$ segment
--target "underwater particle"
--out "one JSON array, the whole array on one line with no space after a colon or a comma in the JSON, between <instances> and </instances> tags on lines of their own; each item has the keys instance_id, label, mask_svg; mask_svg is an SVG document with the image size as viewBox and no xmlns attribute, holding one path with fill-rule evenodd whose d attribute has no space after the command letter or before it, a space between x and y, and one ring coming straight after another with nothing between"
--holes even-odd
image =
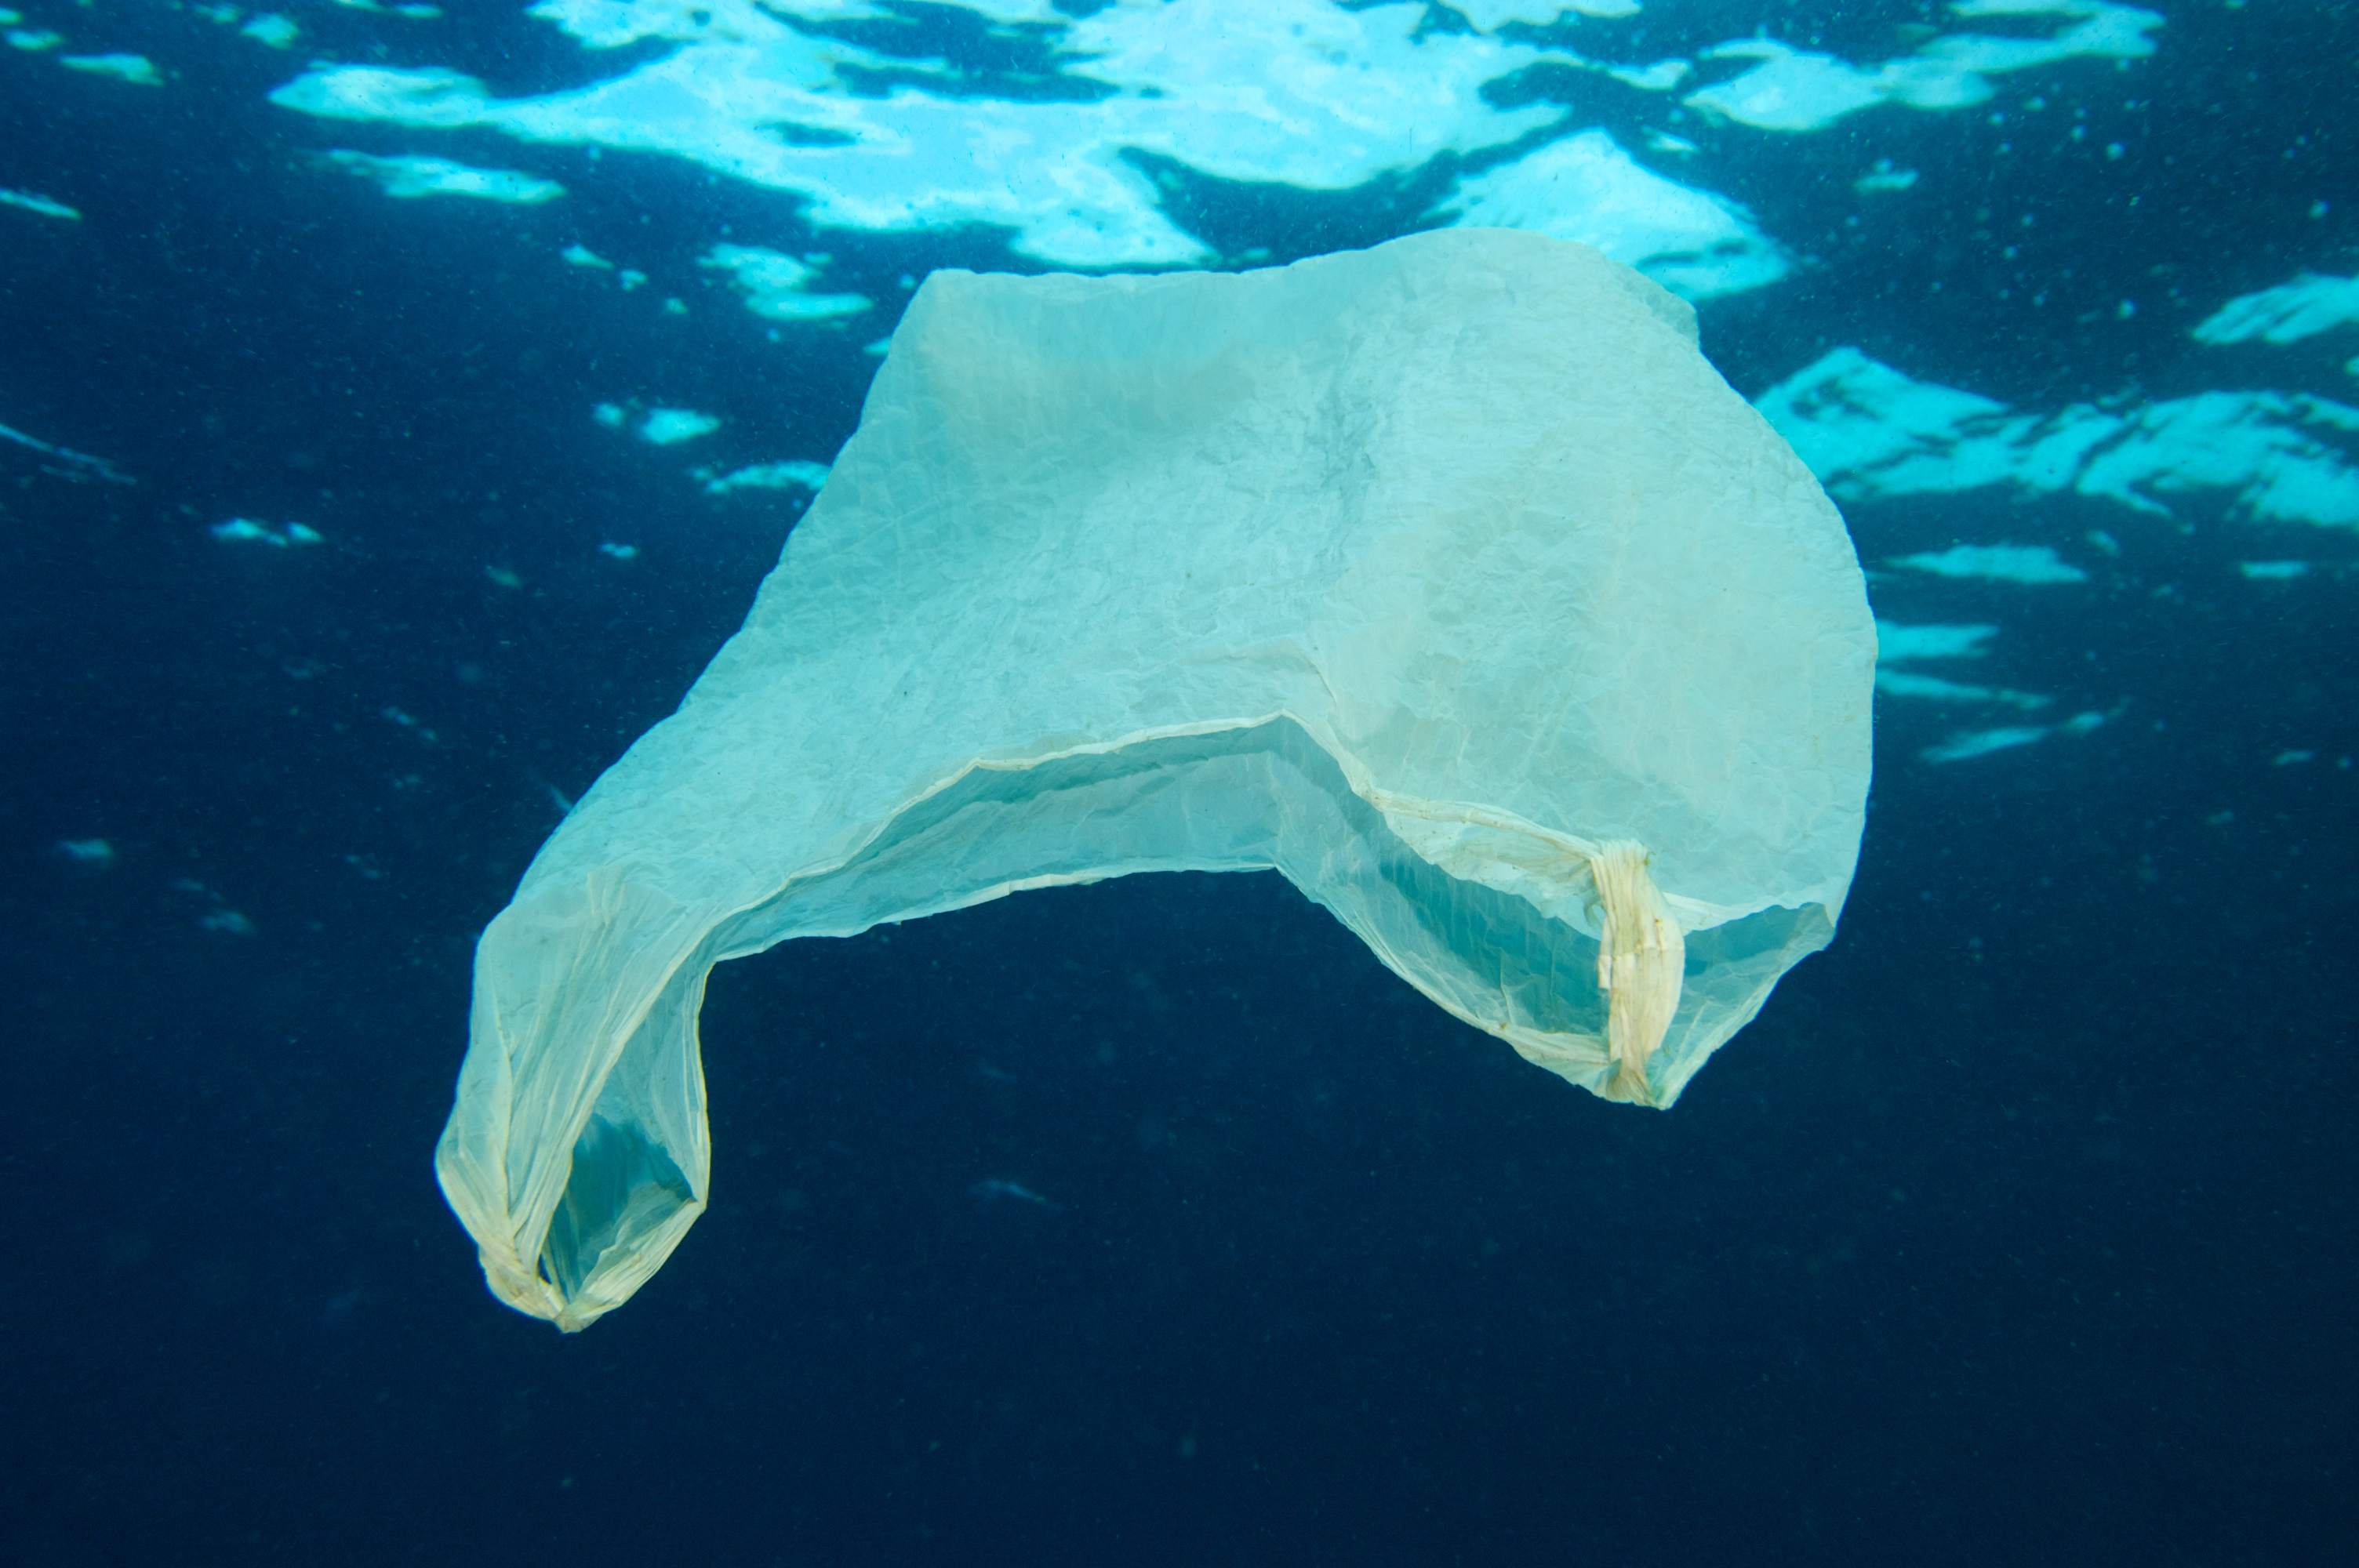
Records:
<instances>
[{"instance_id":1,"label":"underwater particle","mask_svg":"<svg viewBox=\"0 0 2359 1568\"><path fill-rule=\"evenodd\" d=\"M200 928L230 935L249 936L255 933L255 926L245 914L228 905L220 893L204 883L182 877L170 884L170 891L190 894L207 901L210 907L199 919Z\"/></svg>"},{"instance_id":2,"label":"underwater particle","mask_svg":"<svg viewBox=\"0 0 2359 1568\"><path fill-rule=\"evenodd\" d=\"M436 731L420 724L416 718L397 706L388 705L381 709L381 716L389 721L414 733L421 743L429 746L439 743L439 737ZM413 785L419 782L417 775L408 775L407 783Z\"/></svg>"},{"instance_id":3,"label":"underwater particle","mask_svg":"<svg viewBox=\"0 0 2359 1568\"><path fill-rule=\"evenodd\" d=\"M2272 561L2245 561L2238 563L2238 571L2248 580L2287 580L2307 575L2310 565L2305 560L2276 560Z\"/></svg>"},{"instance_id":4,"label":"underwater particle","mask_svg":"<svg viewBox=\"0 0 2359 1568\"><path fill-rule=\"evenodd\" d=\"M574 243L567 246L560 254L563 260L573 265L614 271L615 265L582 244Z\"/></svg>"},{"instance_id":5,"label":"underwater particle","mask_svg":"<svg viewBox=\"0 0 2359 1568\"><path fill-rule=\"evenodd\" d=\"M110 841L103 838L60 840L56 847L57 851L78 863L96 869L104 869L113 863L117 852Z\"/></svg>"},{"instance_id":6,"label":"underwater particle","mask_svg":"<svg viewBox=\"0 0 2359 1568\"><path fill-rule=\"evenodd\" d=\"M37 193L4 188L0 188L0 205L13 206L47 216L77 222L82 214L75 209Z\"/></svg>"},{"instance_id":7,"label":"underwater particle","mask_svg":"<svg viewBox=\"0 0 2359 1568\"><path fill-rule=\"evenodd\" d=\"M213 525L209 531L212 537L227 542L245 542L265 544L281 548L323 543L323 535L302 524L290 524L278 527L240 517Z\"/></svg>"},{"instance_id":8,"label":"underwater particle","mask_svg":"<svg viewBox=\"0 0 2359 1568\"><path fill-rule=\"evenodd\" d=\"M487 564L484 568L486 577L496 585L504 589L516 589L522 588L522 579L516 573L505 567Z\"/></svg>"},{"instance_id":9,"label":"underwater particle","mask_svg":"<svg viewBox=\"0 0 2359 1568\"><path fill-rule=\"evenodd\" d=\"M622 428L627 420L627 412L621 406L612 403L600 403L593 407L592 417L598 424L610 428Z\"/></svg>"},{"instance_id":10,"label":"underwater particle","mask_svg":"<svg viewBox=\"0 0 2359 1568\"><path fill-rule=\"evenodd\" d=\"M2316 754L2314 751L2303 749L2289 749L2279 752L2272 760L2272 765L2282 767L2295 765L2313 760Z\"/></svg>"},{"instance_id":11,"label":"underwater particle","mask_svg":"<svg viewBox=\"0 0 2359 1568\"><path fill-rule=\"evenodd\" d=\"M1015 1181L995 1178L987 1178L975 1182L970 1188L970 1195L980 1205L1006 1202L1034 1206L1051 1212L1061 1212L1061 1206Z\"/></svg>"},{"instance_id":12,"label":"underwater particle","mask_svg":"<svg viewBox=\"0 0 2359 1568\"><path fill-rule=\"evenodd\" d=\"M627 561L635 558L639 552L637 546L608 541L601 544L598 547L599 552L619 561Z\"/></svg>"}]
</instances>

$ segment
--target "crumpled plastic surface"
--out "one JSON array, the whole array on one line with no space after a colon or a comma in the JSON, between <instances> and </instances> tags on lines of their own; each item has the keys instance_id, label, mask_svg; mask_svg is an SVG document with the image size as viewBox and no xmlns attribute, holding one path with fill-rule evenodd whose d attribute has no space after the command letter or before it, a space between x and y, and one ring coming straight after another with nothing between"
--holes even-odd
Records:
<instances>
[{"instance_id":1,"label":"crumpled plastic surface","mask_svg":"<svg viewBox=\"0 0 2359 1568\"><path fill-rule=\"evenodd\" d=\"M1874 627L1842 520L1789 449L1701 357L1688 306L1587 247L1511 230L1448 230L1251 274L1025 277L936 272L913 298L848 446L745 621L675 713L611 768L551 838L478 946L471 1044L437 1170L501 1300L575 1330L623 1302L661 1264L705 1204L711 1156L695 1022L710 966L796 936L849 934L1033 888L1149 871L1277 869L1439 1005L1568 1079L1612 1098L1666 1107L1795 961L1829 941L1855 864L1869 776Z\"/></svg>"}]
</instances>

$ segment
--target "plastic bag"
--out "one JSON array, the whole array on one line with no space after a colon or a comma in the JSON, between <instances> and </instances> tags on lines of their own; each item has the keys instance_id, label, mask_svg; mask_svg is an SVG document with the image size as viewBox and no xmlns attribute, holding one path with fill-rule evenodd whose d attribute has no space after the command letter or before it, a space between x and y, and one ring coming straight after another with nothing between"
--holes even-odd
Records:
<instances>
[{"instance_id":1,"label":"plastic bag","mask_svg":"<svg viewBox=\"0 0 2359 1568\"><path fill-rule=\"evenodd\" d=\"M711 1161L695 1022L710 966L796 936L849 934L1033 888L1149 871L1277 869L1435 1002L1562 1076L1609 1097L1666 1107L1796 960L1829 941L1855 863L1869 773L1874 627L1843 523L1790 449L1701 357L1688 306L1587 247L1516 231L1453 229L1256 273L1097 277L934 274L912 300L853 437L747 618L685 699L600 780L542 850L478 948L471 1044L437 1170L501 1300L575 1330L622 1302L659 1266L704 1205Z\"/></svg>"}]
</instances>

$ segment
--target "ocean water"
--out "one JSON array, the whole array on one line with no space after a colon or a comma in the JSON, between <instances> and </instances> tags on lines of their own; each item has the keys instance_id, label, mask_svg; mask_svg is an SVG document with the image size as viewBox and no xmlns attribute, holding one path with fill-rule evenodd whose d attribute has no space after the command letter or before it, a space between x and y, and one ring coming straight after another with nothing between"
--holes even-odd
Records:
<instances>
[{"instance_id":1,"label":"ocean water","mask_svg":"<svg viewBox=\"0 0 2359 1568\"><path fill-rule=\"evenodd\" d=\"M735 1563L2310 1563L2343 1561L2359 1519L2353 1035L2359 566L2359 16L2348 5L2020 0L1837 7L1670 0L1438 4L555 0L540 5L10 3L0 10L0 544L7 652L0 1074L15 1237L0 1267L0 1551L22 1563L638 1560ZM1697 302L1708 356L1788 438L1845 511L1882 630L1875 791L1844 924L1664 1115L1593 1101L1437 1011L1274 875L1138 876L773 951L716 970L702 1024L716 1153L712 1210L630 1305L571 1337L495 1303L429 1164L465 1044L471 945L572 800L681 695L744 612L843 440L908 295L928 272L1266 266L1455 222L1522 226L1593 243Z\"/></svg>"}]
</instances>

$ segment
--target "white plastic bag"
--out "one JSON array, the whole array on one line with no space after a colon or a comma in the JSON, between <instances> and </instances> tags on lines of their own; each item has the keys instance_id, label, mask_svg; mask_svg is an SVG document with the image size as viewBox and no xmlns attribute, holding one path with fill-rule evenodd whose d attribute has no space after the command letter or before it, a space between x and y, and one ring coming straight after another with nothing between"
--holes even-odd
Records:
<instances>
[{"instance_id":1,"label":"white plastic bag","mask_svg":"<svg viewBox=\"0 0 2359 1568\"><path fill-rule=\"evenodd\" d=\"M1516 231L1453 229L1254 274L1024 277L937 272L911 302L853 436L746 620L684 702L611 769L551 838L478 947L472 1043L437 1169L501 1299L574 1330L628 1298L701 1212L711 1162L695 1022L709 967L797 935L841 935L1032 888L1158 870L1277 869L1438 1004L1565 1077L1606 1096L1666 1107L1796 960L1829 941L1855 863L1869 773L1874 628L1843 525L1802 464L1699 354L1688 306L1587 247Z\"/></svg>"}]
</instances>

